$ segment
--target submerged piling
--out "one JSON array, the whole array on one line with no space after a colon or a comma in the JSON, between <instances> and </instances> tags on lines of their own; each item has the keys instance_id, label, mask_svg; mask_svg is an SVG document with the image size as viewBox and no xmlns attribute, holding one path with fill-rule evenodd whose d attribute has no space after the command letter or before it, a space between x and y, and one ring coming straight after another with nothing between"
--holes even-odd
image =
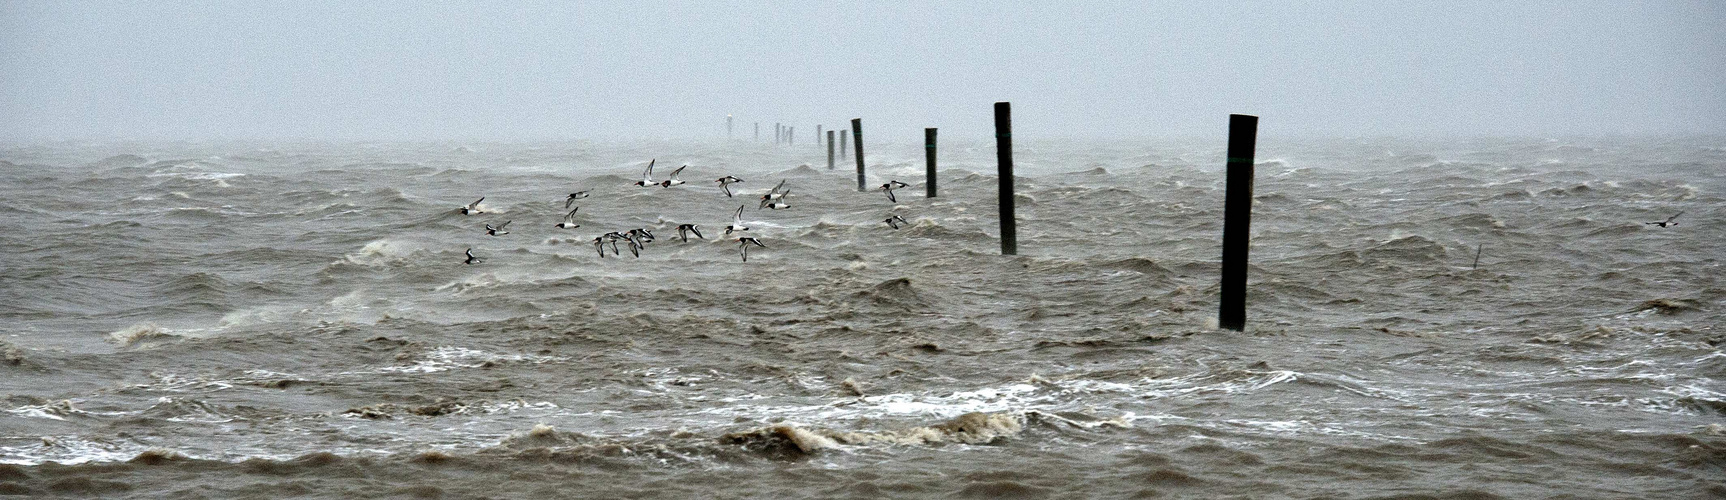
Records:
<instances>
[{"instance_id":1,"label":"submerged piling","mask_svg":"<svg viewBox=\"0 0 1726 500\"><path fill-rule=\"evenodd\" d=\"M865 192L866 188L864 156L864 149L861 130L861 118L851 119L853 137L855 150L858 191Z\"/></svg>"},{"instance_id":2,"label":"submerged piling","mask_svg":"<svg viewBox=\"0 0 1726 500\"><path fill-rule=\"evenodd\" d=\"M937 150L936 146L937 128L925 128L926 166L926 197L933 198L937 196L936 156Z\"/></svg>"},{"instance_id":3,"label":"submerged piling","mask_svg":"<svg viewBox=\"0 0 1726 500\"><path fill-rule=\"evenodd\" d=\"M1250 115L1231 114L1226 165L1226 185L1221 272L1221 293L1218 323L1220 328L1244 332L1248 257L1256 133L1258 117Z\"/></svg>"},{"instance_id":4,"label":"submerged piling","mask_svg":"<svg viewBox=\"0 0 1726 500\"><path fill-rule=\"evenodd\" d=\"M997 142L998 173L999 181L999 212L1001 231L1001 247L1003 255L1016 255L1016 226L1013 185L1014 180L1011 143L1010 102L997 102L994 106L994 113Z\"/></svg>"},{"instance_id":5,"label":"submerged piling","mask_svg":"<svg viewBox=\"0 0 1726 500\"><path fill-rule=\"evenodd\" d=\"M828 170L835 170L835 150L834 139L835 131L829 130L825 132L827 133L826 141L828 150L827 154L828 158Z\"/></svg>"}]
</instances>

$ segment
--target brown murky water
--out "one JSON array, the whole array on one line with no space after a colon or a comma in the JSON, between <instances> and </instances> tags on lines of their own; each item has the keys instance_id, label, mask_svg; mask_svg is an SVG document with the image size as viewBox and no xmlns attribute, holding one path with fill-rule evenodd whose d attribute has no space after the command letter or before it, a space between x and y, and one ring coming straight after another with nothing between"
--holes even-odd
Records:
<instances>
[{"instance_id":1,"label":"brown murky water","mask_svg":"<svg viewBox=\"0 0 1726 500\"><path fill-rule=\"evenodd\" d=\"M826 171L824 149L688 143L234 145L230 144L64 144L0 147L0 245L7 255L0 283L0 494L182 498L574 496L700 498L801 497L1690 498L1726 496L1726 355L1720 353L1726 140L1678 139L1263 141L1259 147L1248 332L1213 330L1220 234L1222 142L1025 142L1019 151L1020 256L998 256L992 144L944 146L941 197L923 198L921 144L871 144L871 182L910 181L893 204L880 192L857 193L850 170ZM639 257L595 253L593 237L637 227L655 232ZM744 263L724 228L739 204L758 247ZM656 178L685 163L682 187L633 187L648 159L657 157ZM759 210L756 198L783 179L791 190L786 210ZM559 229L566 194L580 189L579 229ZM729 174L746 179L728 199L711 180ZM705 238L678 239L676 225L698 222ZM482 215L463 216L454 209L483 195ZM507 222L509 235L485 236L482 225ZM895 213L911 223L896 231L882 221ZM1644 225L1683 211L1674 227ZM483 262L463 265L468 247Z\"/></svg>"}]
</instances>

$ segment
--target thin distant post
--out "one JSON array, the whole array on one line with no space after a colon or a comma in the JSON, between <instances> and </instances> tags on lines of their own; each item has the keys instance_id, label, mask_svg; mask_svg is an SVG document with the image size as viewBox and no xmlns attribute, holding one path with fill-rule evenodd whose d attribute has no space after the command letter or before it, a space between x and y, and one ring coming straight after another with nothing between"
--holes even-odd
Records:
<instances>
[{"instance_id":1,"label":"thin distant post","mask_svg":"<svg viewBox=\"0 0 1726 500\"><path fill-rule=\"evenodd\" d=\"M726 119L727 129L727 134L728 140L733 139L733 115L728 115Z\"/></svg>"},{"instance_id":2,"label":"thin distant post","mask_svg":"<svg viewBox=\"0 0 1726 500\"><path fill-rule=\"evenodd\" d=\"M1248 258L1256 134L1258 116L1231 114L1226 169L1226 185L1221 272L1221 294L1218 327L1238 331L1244 331L1247 284Z\"/></svg>"},{"instance_id":3,"label":"thin distant post","mask_svg":"<svg viewBox=\"0 0 1726 500\"><path fill-rule=\"evenodd\" d=\"M794 134L795 126L787 126L786 133L786 145L794 145Z\"/></svg>"},{"instance_id":4,"label":"thin distant post","mask_svg":"<svg viewBox=\"0 0 1726 500\"><path fill-rule=\"evenodd\" d=\"M925 128L926 166L926 197L933 198L937 196L936 154L937 152L937 128Z\"/></svg>"},{"instance_id":5,"label":"thin distant post","mask_svg":"<svg viewBox=\"0 0 1726 500\"><path fill-rule=\"evenodd\" d=\"M846 159L848 150L849 131L841 130L839 136L839 158L842 160Z\"/></svg>"},{"instance_id":6,"label":"thin distant post","mask_svg":"<svg viewBox=\"0 0 1726 500\"><path fill-rule=\"evenodd\" d=\"M1003 255L1016 255L1016 226L1013 185L1014 181L1011 143L1010 102L997 102L994 106L994 112L997 146L999 189L999 213L1001 229L1001 246Z\"/></svg>"},{"instance_id":7,"label":"thin distant post","mask_svg":"<svg viewBox=\"0 0 1726 500\"><path fill-rule=\"evenodd\" d=\"M828 150L828 170L835 170L835 148L834 139L835 131L829 129L826 133L826 143Z\"/></svg>"},{"instance_id":8,"label":"thin distant post","mask_svg":"<svg viewBox=\"0 0 1726 500\"><path fill-rule=\"evenodd\" d=\"M760 122L754 122L754 140L759 143L760 137Z\"/></svg>"},{"instance_id":9,"label":"thin distant post","mask_svg":"<svg viewBox=\"0 0 1726 500\"><path fill-rule=\"evenodd\" d=\"M866 192L864 153L864 148L861 129L861 118L851 119L853 140L855 144L855 152L857 171L857 180L859 192Z\"/></svg>"},{"instance_id":10,"label":"thin distant post","mask_svg":"<svg viewBox=\"0 0 1726 500\"><path fill-rule=\"evenodd\" d=\"M775 122L775 145L783 143L783 128L782 124Z\"/></svg>"},{"instance_id":11,"label":"thin distant post","mask_svg":"<svg viewBox=\"0 0 1726 500\"><path fill-rule=\"evenodd\" d=\"M815 138L816 136L817 146L819 147L821 146L823 126L818 123Z\"/></svg>"}]
</instances>

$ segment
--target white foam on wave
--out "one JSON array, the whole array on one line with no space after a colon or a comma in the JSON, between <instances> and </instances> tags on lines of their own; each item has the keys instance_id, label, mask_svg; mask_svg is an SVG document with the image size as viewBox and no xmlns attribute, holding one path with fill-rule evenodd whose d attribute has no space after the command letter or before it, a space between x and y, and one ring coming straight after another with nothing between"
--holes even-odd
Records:
<instances>
[{"instance_id":1,"label":"white foam on wave","mask_svg":"<svg viewBox=\"0 0 1726 500\"><path fill-rule=\"evenodd\" d=\"M132 442L83 439L79 436L63 435L41 437L38 443L28 444L0 445L0 464L35 465L51 461L66 465L72 465L96 462L124 462L150 449L150 447Z\"/></svg>"},{"instance_id":2,"label":"white foam on wave","mask_svg":"<svg viewBox=\"0 0 1726 500\"><path fill-rule=\"evenodd\" d=\"M356 252L345 256L346 261L356 264L370 266L390 265L403 263L412 258L420 256L425 252L424 247L418 243L409 241L389 239L383 239L369 242Z\"/></svg>"},{"instance_id":3,"label":"white foam on wave","mask_svg":"<svg viewBox=\"0 0 1726 500\"><path fill-rule=\"evenodd\" d=\"M388 366L379 368L374 372L383 373L432 373L465 368L480 368L488 363L505 362L525 362L534 364L570 361L568 357L493 353L470 348L450 346L440 346L424 354L411 365L403 366Z\"/></svg>"},{"instance_id":4,"label":"white foam on wave","mask_svg":"<svg viewBox=\"0 0 1726 500\"><path fill-rule=\"evenodd\" d=\"M144 341L170 338L177 336L174 332L149 322L143 322L134 324L120 330L109 333L107 337L109 341L124 346L130 346Z\"/></svg>"}]
</instances>

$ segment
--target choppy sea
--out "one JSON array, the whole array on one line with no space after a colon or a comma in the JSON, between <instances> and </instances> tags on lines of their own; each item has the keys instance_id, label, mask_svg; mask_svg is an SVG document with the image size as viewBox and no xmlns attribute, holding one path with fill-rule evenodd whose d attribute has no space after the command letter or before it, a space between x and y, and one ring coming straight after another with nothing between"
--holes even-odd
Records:
<instances>
[{"instance_id":1,"label":"choppy sea","mask_svg":"<svg viewBox=\"0 0 1726 500\"><path fill-rule=\"evenodd\" d=\"M825 148L737 142L393 143L0 143L0 494L165 498L767 498L1155 498L1726 498L1726 282L1726 140L1718 137L1261 140L1257 154L1247 331L1215 329L1223 197L1223 140L1027 141L1016 146L1019 256L1000 256L993 143L942 144L937 198L925 197L922 143L869 144L869 185L904 181L894 203L881 191L857 192L851 159L829 171ZM594 237L635 228L654 233L639 254L595 250ZM739 205L753 246L745 263L727 227ZM688 164L672 188L633 186L651 159L656 180ZM759 209L759 196L784 181L787 209ZM576 229L561 229L568 193L580 191ZM727 174L744 179L728 198L713 180ZM698 224L703 236L678 237L682 223ZM475 216L456 210L483 196Z\"/></svg>"}]
</instances>

